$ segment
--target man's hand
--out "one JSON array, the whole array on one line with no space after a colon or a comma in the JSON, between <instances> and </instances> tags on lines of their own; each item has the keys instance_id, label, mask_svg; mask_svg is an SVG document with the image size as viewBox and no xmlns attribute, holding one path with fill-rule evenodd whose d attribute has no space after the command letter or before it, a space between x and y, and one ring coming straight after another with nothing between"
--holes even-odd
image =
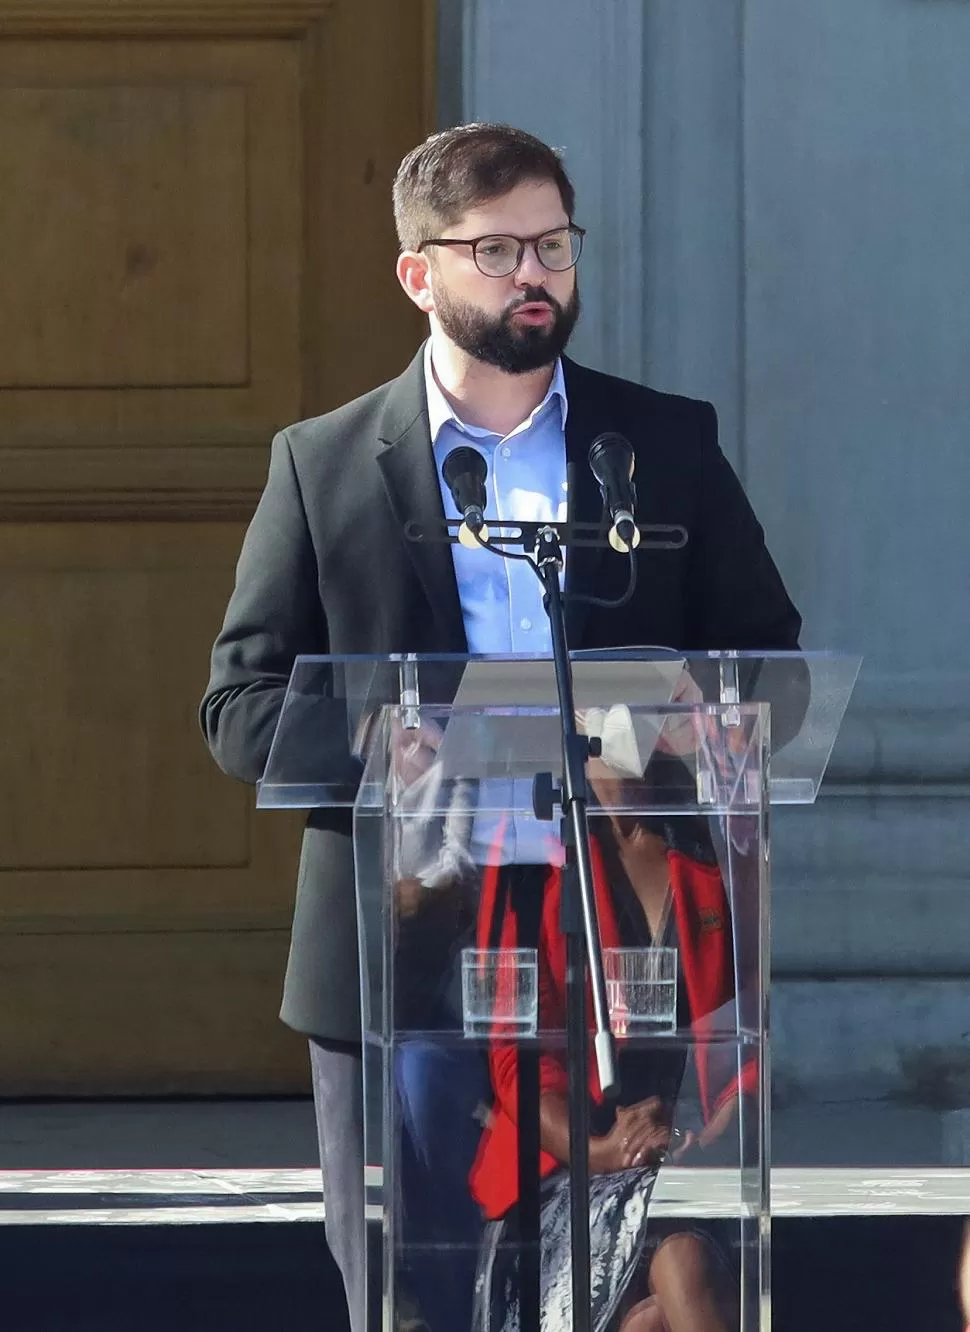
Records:
<instances>
[{"instance_id":1,"label":"man's hand","mask_svg":"<svg viewBox=\"0 0 970 1332\"><path fill-rule=\"evenodd\" d=\"M696 714L687 713L683 714L672 713L667 718L657 744L658 751L683 758L694 754L701 747L706 719L699 719ZM686 669L679 676L670 700L670 704L685 704L696 705L704 702L702 692Z\"/></svg>"},{"instance_id":2,"label":"man's hand","mask_svg":"<svg viewBox=\"0 0 970 1332\"><path fill-rule=\"evenodd\" d=\"M396 918L410 918L417 914L428 892L421 881L413 877L405 877L397 880L395 886Z\"/></svg>"},{"instance_id":3,"label":"man's hand","mask_svg":"<svg viewBox=\"0 0 970 1332\"><path fill-rule=\"evenodd\" d=\"M682 758L698 755L707 756L724 776L733 772L738 761L745 756L751 737L751 722L747 717L737 725L724 725L719 709L697 713L671 714L665 723L657 744L657 750ZM679 679L671 697L671 704L699 705L705 702L702 691L686 670Z\"/></svg>"},{"instance_id":4,"label":"man's hand","mask_svg":"<svg viewBox=\"0 0 970 1332\"><path fill-rule=\"evenodd\" d=\"M399 717L393 716L391 722L391 744L392 770L395 777L406 789L429 770L435 761L441 743L443 732L436 723L429 721L422 722L416 729L403 728Z\"/></svg>"}]
</instances>

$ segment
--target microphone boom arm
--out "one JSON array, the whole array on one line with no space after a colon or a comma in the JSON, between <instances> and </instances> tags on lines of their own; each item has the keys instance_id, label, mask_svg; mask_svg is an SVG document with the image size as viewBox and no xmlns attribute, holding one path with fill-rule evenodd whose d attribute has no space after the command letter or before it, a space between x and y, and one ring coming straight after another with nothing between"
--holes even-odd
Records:
<instances>
[{"instance_id":1,"label":"microphone boom arm","mask_svg":"<svg viewBox=\"0 0 970 1332\"><path fill-rule=\"evenodd\" d=\"M527 549L535 549L540 532L550 529L554 531L562 544L567 547L602 547L609 529L602 524L570 522L532 522L520 521L498 522L488 518L488 544L500 546L521 546ZM688 536L686 529L682 525L636 524L641 539L639 549L681 549L687 544ZM405 526L404 533L407 540L419 543L454 543L465 519L442 519L433 525L409 521Z\"/></svg>"}]
</instances>

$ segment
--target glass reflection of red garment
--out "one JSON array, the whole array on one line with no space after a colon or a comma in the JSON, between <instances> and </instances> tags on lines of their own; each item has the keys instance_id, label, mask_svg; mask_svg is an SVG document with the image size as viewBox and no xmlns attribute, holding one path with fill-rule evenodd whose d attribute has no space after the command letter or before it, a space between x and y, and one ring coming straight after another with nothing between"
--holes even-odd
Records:
<instances>
[{"instance_id":1,"label":"glass reflection of red garment","mask_svg":"<svg viewBox=\"0 0 970 1332\"><path fill-rule=\"evenodd\" d=\"M702 864L677 851L668 851L668 864L683 977L694 1034L700 1035L711 1028L713 1014L735 996L730 915L721 874L716 867ZM497 1036L490 1042L489 1067L495 1101L470 1177L471 1191L490 1220L502 1216L516 1201L517 1160L516 1109L516 1060L514 1043ZM539 1030L563 1031L565 1027L566 942L558 927L562 883L560 870L552 868L546 876L538 948ZM744 1060L739 1079L732 1052L731 1067L719 1076L712 1067L711 1048L701 1041L696 1047L697 1076L705 1121L738 1092L756 1092L758 1072L757 1059L753 1055ZM527 945L517 938L516 920L500 893L501 867L489 865L483 875L478 924L478 946L512 948ZM619 947L620 934L601 851L595 837L591 839L595 892L603 947ZM546 1049L540 1059L540 1091L567 1092L568 1080L564 1058ZM594 1059L590 1057L590 1093L596 1104L603 1101ZM561 1165L550 1153L541 1152L540 1173L545 1178ZM592 998L587 990L588 1022L592 1031Z\"/></svg>"}]
</instances>

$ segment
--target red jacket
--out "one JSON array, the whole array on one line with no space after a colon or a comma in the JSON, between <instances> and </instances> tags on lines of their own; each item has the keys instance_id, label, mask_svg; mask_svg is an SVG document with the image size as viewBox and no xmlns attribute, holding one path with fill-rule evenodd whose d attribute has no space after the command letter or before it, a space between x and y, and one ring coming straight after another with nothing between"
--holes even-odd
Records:
<instances>
[{"instance_id":1,"label":"red jacket","mask_svg":"<svg viewBox=\"0 0 970 1332\"><path fill-rule=\"evenodd\" d=\"M731 930L726 897L720 871L692 860L679 852L669 851L668 862L682 973L694 1032L702 1030L706 1018L734 996ZM489 1060L495 1103L469 1178L472 1194L490 1219L502 1216L517 1198L516 1053L514 1044L496 1038L490 1045ZM566 941L559 929L561 873L552 868L546 881L538 945L539 1030L564 1030L566 1013ZM711 1067L710 1046L696 1046L697 1075L705 1120L740 1090L753 1092L757 1085L757 1058L745 1061L739 1080L733 1051L729 1078L718 1077ZM621 947L619 929L600 849L593 836L591 848L602 947ZM489 934L495 910L500 870L489 866L483 880L478 929L480 947L495 946ZM568 1092L568 1077L564 1059L548 1051L540 1056L540 1091ZM515 917L507 910L501 924L500 947L517 947ZM590 1092L596 1102L603 1102L593 1053L590 1058ZM544 1150L540 1156L540 1174L545 1178L562 1164ZM592 1030L592 996L588 988L587 1007Z\"/></svg>"}]
</instances>

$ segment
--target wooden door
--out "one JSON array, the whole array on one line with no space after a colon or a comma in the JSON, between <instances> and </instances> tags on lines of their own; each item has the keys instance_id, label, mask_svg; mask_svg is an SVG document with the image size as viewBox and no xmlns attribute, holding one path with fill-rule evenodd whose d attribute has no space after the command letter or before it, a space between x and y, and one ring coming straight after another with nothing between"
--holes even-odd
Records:
<instances>
[{"instance_id":1,"label":"wooden door","mask_svg":"<svg viewBox=\"0 0 970 1332\"><path fill-rule=\"evenodd\" d=\"M123 0L0 1L0 755L0 1095L288 1091L305 1087L305 1044L277 1021L299 842L299 819L255 812L252 792L217 772L195 720L243 532L265 475L269 441L279 426L334 406L399 372L419 341L420 323L395 283L390 183L399 158L430 129L430 4L418 0Z\"/></svg>"}]
</instances>

